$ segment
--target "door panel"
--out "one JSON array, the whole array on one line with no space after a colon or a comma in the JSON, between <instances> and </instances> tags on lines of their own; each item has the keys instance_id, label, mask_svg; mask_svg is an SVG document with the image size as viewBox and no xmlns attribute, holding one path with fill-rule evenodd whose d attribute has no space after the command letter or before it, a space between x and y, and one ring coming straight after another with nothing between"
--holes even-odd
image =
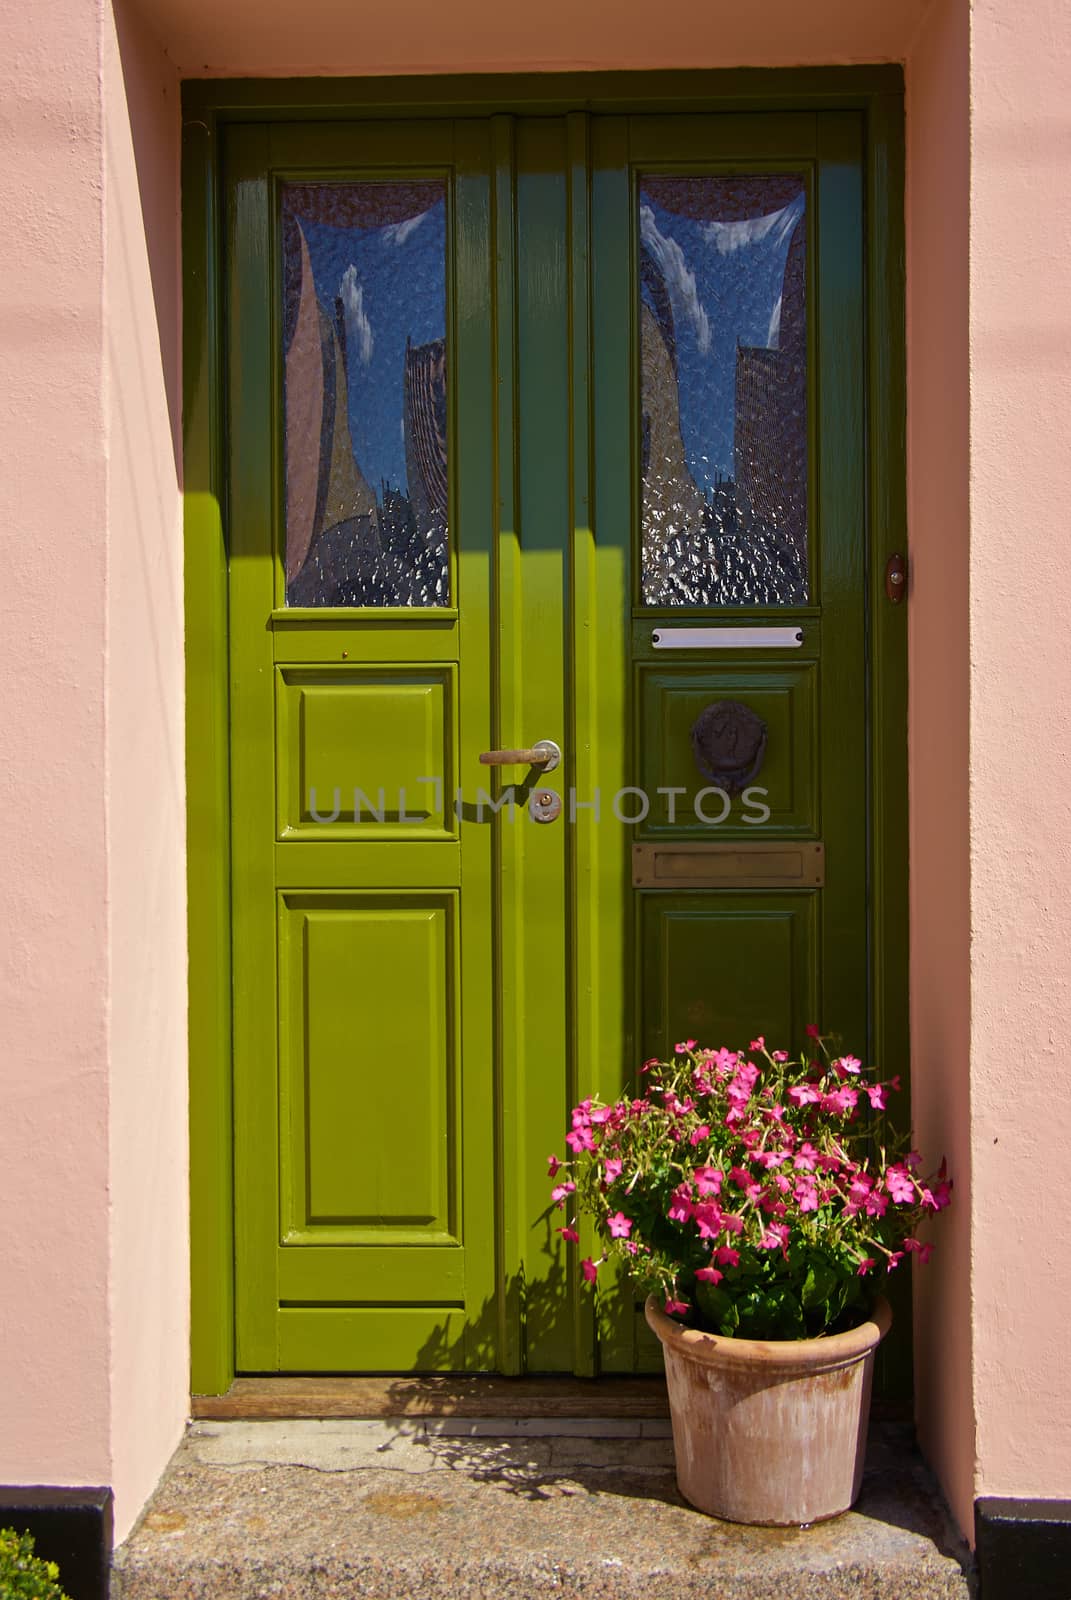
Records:
<instances>
[{"instance_id":1,"label":"door panel","mask_svg":"<svg viewBox=\"0 0 1071 1600\"><path fill-rule=\"evenodd\" d=\"M457 819L449 800L455 789L452 731L456 716L456 669L451 664L425 670L371 667L277 668L276 702L279 715L277 746L278 840L296 839L456 839Z\"/></svg>"},{"instance_id":2,"label":"door panel","mask_svg":"<svg viewBox=\"0 0 1071 1600\"><path fill-rule=\"evenodd\" d=\"M458 1244L460 1170L457 1155L457 1048L456 893L402 893L280 897L281 1009L281 1115L288 1132L281 1167L283 1236L286 1243ZM400 1017L405 1017L406 1092L421 1109L419 1118L406 1117L399 1105L398 1075L378 1068L398 1051ZM425 1289L431 1293L441 1268L445 1282L458 1282L454 1252L438 1251L432 1271L425 1267ZM370 1132L395 1129L402 1120L406 1137L380 1140Z\"/></svg>"},{"instance_id":3,"label":"door panel","mask_svg":"<svg viewBox=\"0 0 1071 1600\"><path fill-rule=\"evenodd\" d=\"M640 1060L686 1037L740 1046L756 1032L792 1048L810 1020L867 1038L867 951L861 119L850 113L633 117L576 115L234 128L227 166L238 1369L249 1371L635 1371L659 1364L632 1290L618 1280L581 1290L576 1257L547 1201L546 1165L577 1099L628 1091ZM704 716L727 701L761 757L749 792L713 796ZM548 738L564 750L554 774L481 766L480 754ZM527 800L553 790L564 802L557 822L533 822ZM674 650L665 636L680 628L708 630Z\"/></svg>"},{"instance_id":4,"label":"door panel","mask_svg":"<svg viewBox=\"0 0 1071 1600\"><path fill-rule=\"evenodd\" d=\"M720 671L696 664L671 668L644 663L638 664L636 692L639 726L640 786L651 799L651 811L636 831L637 839L710 839L715 826L718 838L765 838L769 832L817 837L818 814L817 713L818 662L814 659L786 665L772 661L743 661ZM746 704L764 721L769 734L764 766L754 783L768 792L747 799L736 793L723 800L713 796L695 801L711 780L697 772L689 734L705 706L724 698ZM712 824L701 819L724 814L724 821Z\"/></svg>"},{"instance_id":5,"label":"door panel","mask_svg":"<svg viewBox=\"0 0 1071 1600\"><path fill-rule=\"evenodd\" d=\"M816 969L818 891L725 890L639 893L639 977L645 1024L643 1053L664 1058L680 1036L704 1040L732 1041L741 1049L759 1032L771 1041L800 1039L808 1019L819 1013Z\"/></svg>"}]
</instances>

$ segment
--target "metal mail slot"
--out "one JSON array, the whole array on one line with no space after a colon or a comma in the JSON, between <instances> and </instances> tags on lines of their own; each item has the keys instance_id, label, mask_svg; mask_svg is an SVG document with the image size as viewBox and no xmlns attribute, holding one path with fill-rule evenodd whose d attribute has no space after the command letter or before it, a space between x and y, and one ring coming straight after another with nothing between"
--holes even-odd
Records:
<instances>
[{"instance_id":1,"label":"metal mail slot","mask_svg":"<svg viewBox=\"0 0 1071 1600\"><path fill-rule=\"evenodd\" d=\"M634 887L667 888L765 887L769 888L816 887L824 886L824 845L818 841L797 843L785 840L766 842L740 841L704 844L634 844L632 855L632 883Z\"/></svg>"},{"instance_id":2,"label":"metal mail slot","mask_svg":"<svg viewBox=\"0 0 1071 1600\"><path fill-rule=\"evenodd\" d=\"M654 649L742 649L799 648L803 642L803 630L798 626L686 628L662 627L653 628L651 640Z\"/></svg>"}]
</instances>

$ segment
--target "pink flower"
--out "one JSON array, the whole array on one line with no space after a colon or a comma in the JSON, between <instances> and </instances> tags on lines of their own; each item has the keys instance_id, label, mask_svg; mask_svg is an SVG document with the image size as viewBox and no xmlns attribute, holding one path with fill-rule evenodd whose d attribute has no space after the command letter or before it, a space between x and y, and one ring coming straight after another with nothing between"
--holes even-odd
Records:
<instances>
[{"instance_id":1,"label":"pink flower","mask_svg":"<svg viewBox=\"0 0 1071 1600\"><path fill-rule=\"evenodd\" d=\"M885 1086L881 1084L876 1085L866 1085L866 1092L869 1098L870 1104L873 1109L886 1109L885 1092Z\"/></svg>"},{"instance_id":2,"label":"pink flower","mask_svg":"<svg viewBox=\"0 0 1071 1600\"><path fill-rule=\"evenodd\" d=\"M858 1099L858 1092L846 1085L821 1097L821 1103L823 1111L838 1113L844 1115L855 1109Z\"/></svg>"},{"instance_id":3,"label":"pink flower","mask_svg":"<svg viewBox=\"0 0 1071 1600\"><path fill-rule=\"evenodd\" d=\"M690 1136L690 1143L694 1148L706 1140L710 1138L710 1127L704 1123L695 1128Z\"/></svg>"},{"instance_id":4,"label":"pink flower","mask_svg":"<svg viewBox=\"0 0 1071 1600\"><path fill-rule=\"evenodd\" d=\"M923 1243L912 1237L907 1237L903 1242L905 1252L917 1254L921 1265L927 1264L931 1257L933 1246L929 1243Z\"/></svg>"},{"instance_id":5,"label":"pink flower","mask_svg":"<svg viewBox=\"0 0 1071 1600\"><path fill-rule=\"evenodd\" d=\"M823 1099L820 1092L813 1084L802 1084L800 1085L792 1085L788 1090L788 1097L797 1108L807 1104L818 1103Z\"/></svg>"},{"instance_id":6,"label":"pink flower","mask_svg":"<svg viewBox=\"0 0 1071 1600\"><path fill-rule=\"evenodd\" d=\"M915 1191L914 1182L904 1164L894 1164L888 1167L885 1176L886 1184L893 1201L899 1204L911 1204L915 1197Z\"/></svg>"},{"instance_id":7,"label":"pink flower","mask_svg":"<svg viewBox=\"0 0 1071 1600\"><path fill-rule=\"evenodd\" d=\"M606 1183L612 1183L620 1177L622 1170L622 1162L619 1158L606 1158L604 1169Z\"/></svg>"},{"instance_id":8,"label":"pink flower","mask_svg":"<svg viewBox=\"0 0 1071 1600\"><path fill-rule=\"evenodd\" d=\"M787 1052L782 1050L777 1050L772 1053L772 1060L777 1063L783 1063L787 1062L789 1058Z\"/></svg>"},{"instance_id":9,"label":"pink flower","mask_svg":"<svg viewBox=\"0 0 1071 1600\"><path fill-rule=\"evenodd\" d=\"M731 1246L722 1245L714 1253L714 1257L720 1265L738 1266L740 1261L739 1251Z\"/></svg>"},{"instance_id":10,"label":"pink flower","mask_svg":"<svg viewBox=\"0 0 1071 1600\"><path fill-rule=\"evenodd\" d=\"M597 1273L597 1264L590 1258L585 1258L581 1263L581 1268L584 1278L590 1283L596 1282Z\"/></svg>"},{"instance_id":11,"label":"pink flower","mask_svg":"<svg viewBox=\"0 0 1071 1600\"><path fill-rule=\"evenodd\" d=\"M619 1211L608 1218L608 1226L612 1238L627 1238L633 1225L632 1219Z\"/></svg>"},{"instance_id":12,"label":"pink flower","mask_svg":"<svg viewBox=\"0 0 1071 1600\"><path fill-rule=\"evenodd\" d=\"M716 1237L723 1227L722 1214L719 1206L713 1201L706 1201L694 1207L694 1218L701 1238L710 1239Z\"/></svg>"},{"instance_id":13,"label":"pink flower","mask_svg":"<svg viewBox=\"0 0 1071 1600\"><path fill-rule=\"evenodd\" d=\"M760 1074L759 1068L751 1062L739 1064L734 1076L728 1085L726 1091L727 1098L735 1104L744 1105L750 1097Z\"/></svg>"},{"instance_id":14,"label":"pink flower","mask_svg":"<svg viewBox=\"0 0 1071 1600\"><path fill-rule=\"evenodd\" d=\"M800 1180L795 1184L794 1194L801 1212L812 1212L817 1211L819 1204L817 1189L813 1181L809 1178L805 1180Z\"/></svg>"},{"instance_id":15,"label":"pink flower","mask_svg":"<svg viewBox=\"0 0 1071 1600\"><path fill-rule=\"evenodd\" d=\"M566 1196L575 1191L576 1186L574 1181L568 1180L556 1186L552 1189L551 1197L554 1202L559 1204L563 1203Z\"/></svg>"},{"instance_id":16,"label":"pink flower","mask_svg":"<svg viewBox=\"0 0 1071 1600\"><path fill-rule=\"evenodd\" d=\"M750 1172L744 1168L739 1166L735 1166L730 1169L729 1176L732 1181L740 1188L746 1188L750 1185L752 1181Z\"/></svg>"},{"instance_id":17,"label":"pink flower","mask_svg":"<svg viewBox=\"0 0 1071 1600\"><path fill-rule=\"evenodd\" d=\"M667 1298L664 1309L667 1315L686 1315L689 1309L688 1303L672 1298Z\"/></svg>"},{"instance_id":18,"label":"pink flower","mask_svg":"<svg viewBox=\"0 0 1071 1600\"><path fill-rule=\"evenodd\" d=\"M723 1046L719 1049L714 1058L716 1066L716 1074L720 1081L731 1076L735 1070L738 1059L736 1055Z\"/></svg>"},{"instance_id":19,"label":"pink flower","mask_svg":"<svg viewBox=\"0 0 1071 1600\"><path fill-rule=\"evenodd\" d=\"M866 1276L870 1269L876 1265L875 1258L867 1257L861 1260L857 1269L856 1275L861 1277Z\"/></svg>"},{"instance_id":20,"label":"pink flower","mask_svg":"<svg viewBox=\"0 0 1071 1600\"><path fill-rule=\"evenodd\" d=\"M682 1042L675 1044L675 1052L678 1054L684 1054L695 1049L697 1041L693 1038Z\"/></svg>"},{"instance_id":21,"label":"pink flower","mask_svg":"<svg viewBox=\"0 0 1071 1600\"><path fill-rule=\"evenodd\" d=\"M798 1170L811 1172L815 1171L815 1165L819 1152L810 1141L805 1140L796 1153L793 1165Z\"/></svg>"},{"instance_id":22,"label":"pink flower","mask_svg":"<svg viewBox=\"0 0 1071 1600\"><path fill-rule=\"evenodd\" d=\"M590 1122L595 1125L601 1125L606 1123L613 1117L614 1113L613 1108L603 1107L592 1111L590 1115Z\"/></svg>"},{"instance_id":23,"label":"pink flower","mask_svg":"<svg viewBox=\"0 0 1071 1600\"><path fill-rule=\"evenodd\" d=\"M888 1208L889 1201L887 1195L877 1190L873 1190L866 1201L865 1210L867 1215L875 1217L884 1216Z\"/></svg>"},{"instance_id":24,"label":"pink flower","mask_svg":"<svg viewBox=\"0 0 1071 1600\"><path fill-rule=\"evenodd\" d=\"M749 1045L749 1049L753 1051L762 1051L765 1047L765 1037L761 1035L757 1038L752 1040Z\"/></svg>"},{"instance_id":25,"label":"pink flower","mask_svg":"<svg viewBox=\"0 0 1071 1600\"><path fill-rule=\"evenodd\" d=\"M561 1168L562 1164L555 1155L548 1156L548 1176L553 1178Z\"/></svg>"},{"instance_id":26,"label":"pink flower","mask_svg":"<svg viewBox=\"0 0 1071 1600\"><path fill-rule=\"evenodd\" d=\"M697 1269L695 1276L698 1281L710 1282L715 1284L722 1280L724 1274L714 1267L708 1266Z\"/></svg>"},{"instance_id":27,"label":"pink flower","mask_svg":"<svg viewBox=\"0 0 1071 1600\"><path fill-rule=\"evenodd\" d=\"M561 1227L557 1231L567 1242L574 1243L579 1243L579 1234L575 1228L569 1225Z\"/></svg>"},{"instance_id":28,"label":"pink flower","mask_svg":"<svg viewBox=\"0 0 1071 1600\"><path fill-rule=\"evenodd\" d=\"M700 1196L718 1195L721 1191L724 1174L720 1169L704 1166L695 1170L692 1176Z\"/></svg>"},{"instance_id":29,"label":"pink flower","mask_svg":"<svg viewBox=\"0 0 1071 1600\"><path fill-rule=\"evenodd\" d=\"M588 1127L579 1127L567 1134L565 1141L570 1148L576 1153L585 1150L594 1150L597 1146Z\"/></svg>"},{"instance_id":30,"label":"pink flower","mask_svg":"<svg viewBox=\"0 0 1071 1600\"><path fill-rule=\"evenodd\" d=\"M840 1076L847 1074L859 1074L862 1066L861 1061L853 1056L848 1055L835 1059L832 1063L832 1069Z\"/></svg>"},{"instance_id":31,"label":"pink flower","mask_svg":"<svg viewBox=\"0 0 1071 1600\"><path fill-rule=\"evenodd\" d=\"M891 1252L888 1258L887 1267L889 1271L895 1270L899 1265L903 1258L903 1252Z\"/></svg>"},{"instance_id":32,"label":"pink flower","mask_svg":"<svg viewBox=\"0 0 1071 1600\"><path fill-rule=\"evenodd\" d=\"M754 1162L762 1167L767 1171L772 1171L789 1159L789 1152L781 1150L765 1150L756 1153L753 1157Z\"/></svg>"},{"instance_id":33,"label":"pink flower","mask_svg":"<svg viewBox=\"0 0 1071 1600\"><path fill-rule=\"evenodd\" d=\"M805 1026L805 1032L808 1037L815 1039L820 1039L820 1033L818 1027L812 1023Z\"/></svg>"},{"instance_id":34,"label":"pink flower","mask_svg":"<svg viewBox=\"0 0 1071 1600\"><path fill-rule=\"evenodd\" d=\"M723 1212L721 1220L722 1224L722 1230L737 1235L743 1233L744 1221L742 1214Z\"/></svg>"},{"instance_id":35,"label":"pink flower","mask_svg":"<svg viewBox=\"0 0 1071 1600\"><path fill-rule=\"evenodd\" d=\"M667 1213L669 1220L685 1223L689 1221L693 1213L693 1206L689 1186L681 1183L673 1193L672 1201Z\"/></svg>"},{"instance_id":36,"label":"pink flower","mask_svg":"<svg viewBox=\"0 0 1071 1600\"><path fill-rule=\"evenodd\" d=\"M765 1229L759 1242L759 1247L763 1249L779 1249L786 1254L789 1235L789 1227L783 1223L771 1223Z\"/></svg>"}]
</instances>

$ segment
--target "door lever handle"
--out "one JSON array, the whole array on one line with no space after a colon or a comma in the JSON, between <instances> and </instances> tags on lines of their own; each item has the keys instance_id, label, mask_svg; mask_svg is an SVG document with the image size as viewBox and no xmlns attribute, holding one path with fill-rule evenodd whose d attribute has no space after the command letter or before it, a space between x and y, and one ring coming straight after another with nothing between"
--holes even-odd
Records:
<instances>
[{"instance_id":1,"label":"door lever handle","mask_svg":"<svg viewBox=\"0 0 1071 1600\"><path fill-rule=\"evenodd\" d=\"M526 748L491 750L481 753L478 760L481 764L491 766L539 766L546 772L552 771L559 765L561 758L561 748L552 740L538 740L534 746Z\"/></svg>"}]
</instances>

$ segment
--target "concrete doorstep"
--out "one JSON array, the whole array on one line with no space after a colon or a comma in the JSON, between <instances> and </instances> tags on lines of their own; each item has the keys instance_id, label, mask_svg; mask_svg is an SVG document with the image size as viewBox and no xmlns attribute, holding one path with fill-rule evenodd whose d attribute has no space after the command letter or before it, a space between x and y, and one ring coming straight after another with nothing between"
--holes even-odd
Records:
<instances>
[{"instance_id":1,"label":"concrete doorstep","mask_svg":"<svg viewBox=\"0 0 1071 1600\"><path fill-rule=\"evenodd\" d=\"M756 1530L718 1521L690 1509L676 1490L668 1422L657 1419L453 1419L194 1423L136 1528L115 1556L112 1600L532 1600L699 1600L964 1600L974 1592L966 1553L904 1425L874 1424L863 1491L855 1511L808 1529Z\"/></svg>"}]
</instances>

